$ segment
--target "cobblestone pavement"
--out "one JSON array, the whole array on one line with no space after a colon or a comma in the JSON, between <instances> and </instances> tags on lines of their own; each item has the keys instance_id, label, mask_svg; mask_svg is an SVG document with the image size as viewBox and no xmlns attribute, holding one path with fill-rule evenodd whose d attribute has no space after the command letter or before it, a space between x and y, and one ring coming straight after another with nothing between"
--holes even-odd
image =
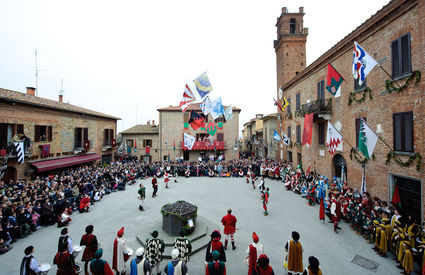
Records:
<instances>
[{"instance_id":1,"label":"cobblestone pavement","mask_svg":"<svg viewBox=\"0 0 425 275\"><path fill-rule=\"evenodd\" d=\"M319 206L309 207L304 199L292 192L284 190L281 182L266 179L266 185L270 187L269 216L264 216L258 189L253 190L251 184L246 184L244 178L179 178L177 183L172 182L169 189L165 189L163 179L159 179L160 186L157 198L152 198L151 178L143 181L147 189L146 211L142 212L138 210L137 190L139 185L129 186L126 191L111 193L93 207L90 213L80 214L74 213L69 228L74 244L78 244L86 226L92 223L95 228L94 232L104 249L104 257L111 265L113 241L120 226L125 225L125 237L130 248L137 249L140 245L135 235L148 236L150 231L146 230L161 221L160 209L164 204L181 200L185 200L198 206L198 215L210 221L223 231L219 221L229 207L238 220L235 237L237 250L227 250L227 274L247 274L247 268L243 263L253 230L257 233L266 253L270 258L275 274L286 274L283 269L284 246L293 230L299 231L304 251L303 256L304 265L307 265L308 256L313 255L318 258L324 274L399 274L391 255L387 258L382 258L371 249L371 245L349 228L348 224L342 223L340 234L334 234L332 224L319 222ZM11 251L0 256L0 274L19 274L19 268L25 246L35 245L35 256L41 263L46 262L52 264L61 230L54 225L35 232L27 238L18 240ZM205 252L202 251L192 257L188 265L190 274L204 274L203 267ZM379 266L375 273L351 262L357 254L377 263ZM49 274L55 274L57 269L53 266ZM81 253L76 261L81 264ZM162 268L166 265L163 260Z\"/></svg>"}]
</instances>

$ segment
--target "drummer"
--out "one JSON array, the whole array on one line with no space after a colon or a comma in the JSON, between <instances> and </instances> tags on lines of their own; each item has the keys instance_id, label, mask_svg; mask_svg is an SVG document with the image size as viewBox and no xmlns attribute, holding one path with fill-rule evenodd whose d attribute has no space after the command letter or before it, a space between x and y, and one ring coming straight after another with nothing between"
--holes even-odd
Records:
<instances>
[{"instance_id":1,"label":"drummer","mask_svg":"<svg viewBox=\"0 0 425 275\"><path fill-rule=\"evenodd\" d=\"M54 259L53 263L58 266L57 275L75 275L76 273L74 258L68 251L68 244L64 242L63 242L59 244L59 251L54 258Z\"/></svg>"},{"instance_id":2,"label":"drummer","mask_svg":"<svg viewBox=\"0 0 425 275\"><path fill-rule=\"evenodd\" d=\"M95 253L94 255L94 259L91 261L90 266L90 271L91 271L93 275L114 275L114 274L108 263L105 260L101 259L102 255L103 255L103 251L102 249L98 249Z\"/></svg>"},{"instance_id":3,"label":"drummer","mask_svg":"<svg viewBox=\"0 0 425 275\"><path fill-rule=\"evenodd\" d=\"M98 242L96 237L93 233L92 235L94 229L93 225L88 225L85 230L86 234L83 235L80 242L80 246L85 246L85 248L82 257L82 261L86 262L85 263L84 266L84 270L87 275L88 271L88 265L90 261L94 258L94 255L98 248Z\"/></svg>"},{"instance_id":4,"label":"drummer","mask_svg":"<svg viewBox=\"0 0 425 275\"><path fill-rule=\"evenodd\" d=\"M66 227L61 230L61 236L59 237L58 246L58 252L60 251L59 248L60 244L63 243L67 243L68 245L68 251L72 256L74 252L74 248L73 246L71 237L68 235L69 231L70 230Z\"/></svg>"},{"instance_id":5,"label":"drummer","mask_svg":"<svg viewBox=\"0 0 425 275\"><path fill-rule=\"evenodd\" d=\"M33 256L32 255L34 252L34 247L32 246L28 246L25 250L25 256L22 261L21 264L20 271L20 275L24 275L39 274L41 270L40 271L40 266L38 260Z\"/></svg>"}]
</instances>

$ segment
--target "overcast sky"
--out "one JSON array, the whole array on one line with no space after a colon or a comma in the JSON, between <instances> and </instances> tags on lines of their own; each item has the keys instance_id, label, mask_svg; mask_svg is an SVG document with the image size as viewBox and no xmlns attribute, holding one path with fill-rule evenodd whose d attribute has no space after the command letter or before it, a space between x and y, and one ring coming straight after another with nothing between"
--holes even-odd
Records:
<instances>
[{"instance_id":1,"label":"overcast sky","mask_svg":"<svg viewBox=\"0 0 425 275\"><path fill-rule=\"evenodd\" d=\"M282 6L288 7L290 12L298 12L298 7L304 6L304 26L310 30L307 40L307 65L312 62L389 2L389 0L356 0L354 9L352 1L324 0L287 1L277 0L256 1L246 0L210 0L115 1L75 0L71 1L53 0L1 0L0 8L0 87L23 92L26 86L35 86L35 64L34 49L38 50L39 86L38 96L57 100L61 79L64 79L64 101L122 118L118 123L119 131L153 119L158 121L157 108L179 104L186 81L191 81L206 69L213 87L211 98L222 97L223 104L241 107L240 126L258 113L268 114L276 111L272 98L276 96L276 68L273 42L276 38L276 18L280 16Z\"/></svg>"}]
</instances>

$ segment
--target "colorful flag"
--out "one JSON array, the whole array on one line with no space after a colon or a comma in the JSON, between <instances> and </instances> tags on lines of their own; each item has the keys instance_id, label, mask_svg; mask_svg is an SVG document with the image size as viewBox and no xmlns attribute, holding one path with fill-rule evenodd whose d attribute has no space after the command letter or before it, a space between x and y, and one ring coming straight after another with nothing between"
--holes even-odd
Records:
<instances>
[{"instance_id":1,"label":"colorful flag","mask_svg":"<svg viewBox=\"0 0 425 275\"><path fill-rule=\"evenodd\" d=\"M196 130L201 127L205 127L204 117L203 117L196 112L192 110L190 114L189 124L190 124L193 129L193 130L197 131Z\"/></svg>"},{"instance_id":2,"label":"colorful flag","mask_svg":"<svg viewBox=\"0 0 425 275\"><path fill-rule=\"evenodd\" d=\"M284 145L289 146L291 141L290 142L290 138L285 134L282 135L282 140L283 144L286 144Z\"/></svg>"},{"instance_id":3,"label":"colorful flag","mask_svg":"<svg viewBox=\"0 0 425 275\"><path fill-rule=\"evenodd\" d=\"M308 167L306 171L306 174L310 174L311 168L311 161L310 159Z\"/></svg>"},{"instance_id":4,"label":"colorful flag","mask_svg":"<svg viewBox=\"0 0 425 275\"><path fill-rule=\"evenodd\" d=\"M223 115L224 111L224 109L222 105L221 97L220 97L216 99L212 102L211 110L210 111L211 116L212 114L213 119L216 119L222 115Z\"/></svg>"},{"instance_id":5,"label":"colorful flag","mask_svg":"<svg viewBox=\"0 0 425 275\"><path fill-rule=\"evenodd\" d=\"M186 85L183 94L183 96L180 102L180 103L179 107L182 108L182 112L185 112L190 104L190 103L195 101L195 97L187 84Z\"/></svg>"},{"instance_id":6,"label":"colorful flag","mask_svg":"<svg viewBox=\"0 0 425 275\"><path fill-rule=\"evenodd\" d=\"M344 79L342 77L330 63L328 63L327 68L327 76L326 89L333 95L337 98L341 95L341 85Z\"/></svg>"},{"instance_id":7,"label":"colorful flag","mask_svg":"<svg viewBox=\"0 0 425 275\"><path fill-rule=\"evenodd\" d=\"M24 163L24 142L22 141L18 141L20 142L14 142L14 145L16 153L18 160L18 164L20 164Z\"/></svg>"},{"instance_id":8,"label":"colorful flag","mask_svg":"<svg viewBox=\"0 0 425 275\"><path fill-rule=\"evenodd\" d=\"M284 112L285 108L286 107L290 104L289 103L286 98L282 97L282 104L279 103L279 102L274 99L273 99L277 105L280 111L283 112Z\"/></svg>"},{"instance_id":9,"label":"colorful flag","mask_svg":"<svg viewBox=\"0 0 425 275\"><path fill-rule=\"evenodd\" d=\"M201 111L205 114L203 115L208 115L209 111L210 112L212 105L210 100L208 96L206 97L205 98L200 105Z\"/></svg>"},{"instance_id":10,"label":"colorful flag","mask_svg":"<svg viewBox=\"0 0 425 275\"><path fill-rule=\"evenodd\" d=\"M361 86L365 80L365 79L368 74L378 63L361 47L358 43L354 41L353 62L353 71L354 79L358 79L359 82L359 86Z\"/></svg>"},{"instance_id":11,"label":"colorful flag","mask_svg":"<svg viewBox=\"0 0 425 275\"><path fill-rule=\"evenodd\" d=\"M175 140L173 140L173 148L174 154L176 149L175 144Z\"/></svg>"},{"instance_id":12,"label":"colorful flag","mask_svg":"<svg viewBox=\"0 0 425 275\"><path fill-rule=\"evenodd\" d=\"M365 166L363 166L362 182L361 187L361 194L363 197L363 194L367 192L366 183L365 168Z\"/></svg>"},{"instance_id":13,"label":"colorful flag","mask_svg":"<svg viewBox=\"0 0 425 275\"><path fill-rule=\"evenodd\" d=\"M279 134L275 129L274 132L273 139L279 142L282 140L281 136Z\"/></svg>"},{"instance_id":14,"label":"colorful flag","mask_svg":"<svg viewBox=\"0 0 425 275\"><path fill-rule=\"evenodd\" d=\"M190 135L186 133L184 133L184 147L188 148L190 150L192 149L196 139L195 137Z\"/></svg>"},{"instance_id":15,"label":"colorful flag","mask_svg":"<svg viewBox=\"0 0 425 275\"><path fill-rule=\"evenodd\" d=\"M363 154L366 158L370 159L372 155L378 140L378 135L367 125L365 121L361 118L360 121L359 142L359 149Z\"/></svg>"},{"instance_id":16,"label":"colorful flag","mask_svg":"<svg viewBox=\"0 0 425 275\"><path fill-rule=\"evenodd\" d=\"M212 87L210 82L205 72L204 72L194 80L193 81L195 84L197 90L201 98L205 97L211 90L212 92Z\"/></svg>"},{"instance_id":17,"label":"colorful flag","mask_svg":"<svg viewBox=\"0 0 425 275\"><path fill-rule=\"evenodd\" d=\"M206 130L209 135L210 133L210 136L214 136L217 130L217 127L215 123L214 125L214 123L210 121L206 127Z\"/></svg>"},{"instance_id":18,"label":"colorful flag","mask_svg":"<svg viewBox=\"0 0 425 275\"><path fill-rule=\"evenodd\" d=\"M399 205L397 206L401 207L401 202L398 189L397 182L396 180L393 181L395 182L393 194L391 202L394 205Z\"/></svg>"},{"instance_id":19,"label":"colorful flag","mask_svg":"<svg viewBox=\"0 0 425 275\"><path fill-rule=\"evenodd\" d=\"M328 148L329 153L333 155L334 154L336 149L340 143L342 141L343 137L330 122L331 121L328 121L327 138L326 144Z\"/></svg>"},{"instance_id":20,"label":"colorful flag","mask_svg":"<svg viewBox=\"0 0 425 275\"><path fill-rule=\"evenodd\" d=\"M302 145L309 144L310 147L311 145L312 138L313 122L313 113L311 113L305 115L304 124L302 141Z\"/></svg>"},{"instance_id":21,"label":"colorful flag","mask_svg":"<svg viewBox=\"0 0 425 275\"><path fill-rule=\"evenodd\" d=\"M224 112L224 116L226 120L227 121L231 119L233 115L233 112L231 104L230 106L228 106Z\"/></svg>"},{"instance_id":22,"label":"colorful flag","mask_svg":"<svg viewBox=\"0 0 425 275\"><path fill-rule=\"evenodd\" d=\"M137 142L135 139L134 148L134 152L137 153Z\"/></svg>"}]
</instances>

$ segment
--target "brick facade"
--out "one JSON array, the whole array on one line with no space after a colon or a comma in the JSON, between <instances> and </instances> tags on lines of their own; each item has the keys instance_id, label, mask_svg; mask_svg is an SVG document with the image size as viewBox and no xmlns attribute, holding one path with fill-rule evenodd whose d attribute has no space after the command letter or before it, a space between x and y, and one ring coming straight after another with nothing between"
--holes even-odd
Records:
<instances>
[{"instance_id":1,"label":"brick facade","mask_svg":"<svg viewBox=\"0 0 425 275\"><path fill-rule=\"evenodd\" d=\"M354 188L360 188L362 176L362 166L354 159L350 159L351 146L356 147L356 130L355 119L359 117L365 117L368 123L392 149L394 143L393 114L403 112L413 112L413 139L414 151L425 157L425 113L424 96L425 82L423 77L415 88L413 79L408 88L400 92L389 93L386 88L385 83L390 77L379 67L375 67L367 77L367 85L371 90L373 100L368 97L360 103L354 101L349 107L348 103L350 92L354 92L354 80L352 76L353 41L357 41L388 72L392 73L392 63L391 42L410 32L410 50L412 71L419 71L424 76L425 52L425 18L425 1L397 0L391 2L319 58L296 76L282 86L284 97L291 97L292 119L284 119L283 126L284 133L289 125L292 130L292 138L294 142L296 126L303 128L304 118L294 116L296 94L300 94L302 104L315 101L317 97L317 83L322 80L326 81L327 63L330 62L345 80L342 84L341 97L336 98L325 90L325 99L332 98L332 110L330 115L314 114L312 147L295 147L282 149L283 157L287 158L288 152L292 152L294 159L293 163L297 163L297 154L301 152L304 168L311 161L313 170L328 177L335 176L337 167L333 164L334 156L330 155L325 145L319 145L318 128L319 123L324 123L327 130L327 120L336 125L341 125L341 133L348 141L344 140L342 145L336 153L344 158L346 165L346 175L348 184ZM366 179L368 192L372 195L387 201L391 199L395 178L406 179L415 181L409 188L419 188L420 192L419 196L421 208L416 215L423 217L424 196L425 190L420 186L424 179L425 163L421 164L420 171L416 171L416 161L407 167L400 167L393 159L389 165L384 164L391 149L385 145L383 141L379 140L374 152L375 158L366 164ZM409 153L401 153L397 156L404 161L408 160ZM405 77L396 82L401 86L407 81ZM356 98L361 98L363 93L355 93Z\"/></svg>"},{"instance_id":2,"label":"brick facade","mask_svg":"<svg viewBox=\"0 0 425 275\"><path fill-rule=\"evenodd\" d=\"M153 161L153 162L162 160L160 158L159 133L159 126L155 125L145 124L147 125L137 125L121 133L122 137L127 141L132 140L134 146L131 150L131 155L137 156L139 160ZM151 140L152 144L149 148L149 153L147 153L147 140ZM137 144L137 152L135 152L134 148ZM135 132L131 130L136 128ZM139 128L138 126L143 126Z\"/></svg>"}]
</instances>

